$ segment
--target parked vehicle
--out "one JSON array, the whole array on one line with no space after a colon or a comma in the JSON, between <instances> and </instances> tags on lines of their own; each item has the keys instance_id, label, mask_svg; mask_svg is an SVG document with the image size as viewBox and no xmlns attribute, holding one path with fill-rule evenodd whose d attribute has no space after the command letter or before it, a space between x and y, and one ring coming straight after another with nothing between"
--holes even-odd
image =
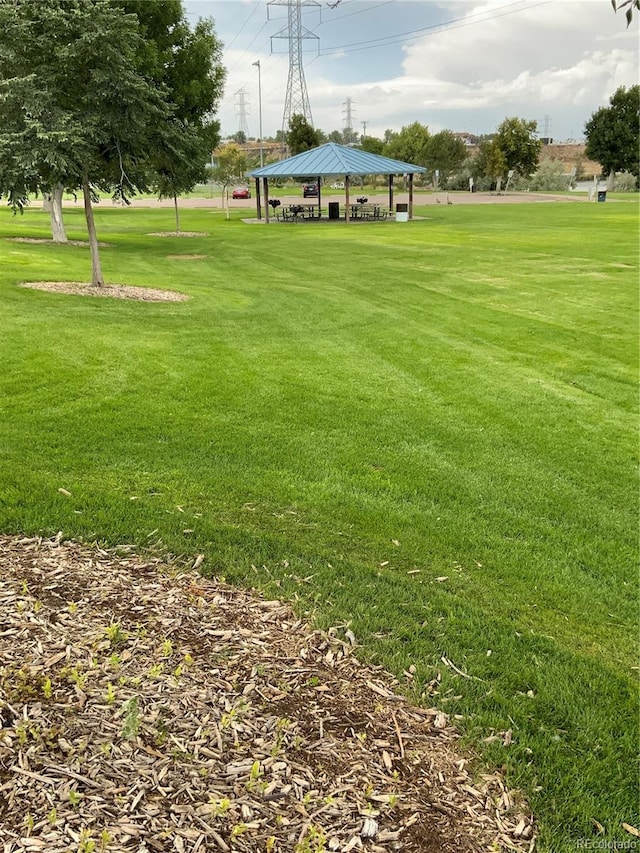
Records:
<instances>
[{"instance_id":1,"label":"parked vehicle","mask_svg":"<svg viewBox=\"0 0 640 853\"><path fill-rule=\"evenodd\" d=\"M250 199L251 195L250 190L246 187L235 187L232 193L232 199Z\"/></svg>"},{"instance_id":2,"label":"parked vehicle","mask_svg":"<svg viewBox=\"0 0 640 853\"><path fill-rule=\"evenodd\" d=\"M345 183L341 181L337 181L331 185L331 189L345 189Z\"/></svg>"},{"instance_id":3,"label":"parked vehicle","mask_svg":"<svg viewBox=\"0 0 640 853\"><path fill-rule=\"evenodd\" d=\"M303 198L312 197L319 197L319 188L317 183L310 184L303 184Z\"/></svg>"}]
</instances>

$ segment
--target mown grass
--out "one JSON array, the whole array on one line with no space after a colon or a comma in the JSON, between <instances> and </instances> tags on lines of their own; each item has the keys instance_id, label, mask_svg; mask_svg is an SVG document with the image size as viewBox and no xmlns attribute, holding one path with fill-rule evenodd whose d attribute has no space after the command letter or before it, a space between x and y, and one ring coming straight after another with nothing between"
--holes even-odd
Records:
<instances>
[{"instance_id":1,"label":"mown grass","mask_svg":"<svg viewBox=\"0 0 640 853\"><path fill-rule=\"evenodd\" d=\"M614 203L424 208L425 220L407 223L248 226L215 210L182 211L182 229L209 232L206 238L152 238L148 232L172 229L172 211L97 210L105 274L113 282L178 289L192 295L188 303L155 304L54 295L15 287L20 280L87 280L90 268L87 249L0 241L0 354L0 529L11 532L41 532L205 555L208 572L294 599L323 626L349 620L365 655L400 675L413 663L417 673L406 689L420 698L430 680L442 677L438 696L422 698L458 715L469 743L490 766L505 767L510 783L525 789L540 822L540 850L574 850L579 839L598 840L597 820L609 841L629 839L622 822L637 826L637 308L638 254L636 205ZM22 217L0 214L0 235L47 236L46 216L31 210ZM67 213L69 237L83 237L81 213ZM168 259L178 253L207 255L205 260ZM441 661L444 656L472 678L463 678ZM512 730L512 745L493 735Z\"/></svg>"}]
</instances>

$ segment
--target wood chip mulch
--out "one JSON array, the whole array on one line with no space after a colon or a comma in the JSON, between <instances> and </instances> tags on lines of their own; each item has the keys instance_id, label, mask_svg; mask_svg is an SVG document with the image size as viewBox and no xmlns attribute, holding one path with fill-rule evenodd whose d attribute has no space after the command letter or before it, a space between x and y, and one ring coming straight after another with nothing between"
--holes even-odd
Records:
<instances>
[{"instance_id":1,"label":"wood chip mulch","mask_svg":"<svg viewBox=\"0 0 640 853\"><path fill-rule=\"evenodd\" d=\"M89 242L85 240L77 240L69 239L65 241L55 241L50 238L11 237L6 238L6 240L12 242L34 244L40 244L56 246L64 246L69 245L77 247L89 247ZM110 247L112 244L100 241L97 243L101 247Z\"/></svg>"},{"instance_id":2,"label":"wood chip mulch","mask_svg":"<svg viewBox=\"0 0 640 853\"><path fill-rule=\"evenodd\" d=\"M196 260L205 259L207 256L203 254L170 254L166 256L167 259L176 260Z\"/></svg>"},{"instance_id":3,"label":"wood chip mulch","mask_svg":"<svg viewBox=\"0 0 640 853\"><path fill-rule=\"evenodd\" d=\"M201 556L190 571L180 573L170 561L137 556L131 549L107 550L64 541L61 534L51 540L0 537L0 837L2 853L160 852L297 853L406 851L410 853L468 853L534 850L534 824L524 802L506 789L500 775L479 771L457 750L456 733L447 715L435 709L414 707L398 693L398 683L381 669L361 664L353 653L356 640L349 629L312 630L285 604L200 576Z\"/></svg>"},{"instance_id":4,"label":"wood chip mulch","mask_svg":"<svg viewBox=\"0 0 640 853\"><path fill-rule=\"evenodd\" d=\"M125 299L149 302L168 302L185 301L191 298L186 294L169 290L164 290L153 288L122 285L106 285L98 287L87 283L77 282L34 281L30 282L21 282L20 287L70 295Z\"/></svg>"},{"instance_id":5,"label":"wood chip mulch","mask_svg":"<svg viewBox=\"0 0 640 853\"><path fill-rule=\"evenodd\" d=\"M163 232L150 232L147 236L162 237L205 237L209 236L207 232L181 231L178 232L174 231L167 231Z\"/></svg>"}]
</instances>

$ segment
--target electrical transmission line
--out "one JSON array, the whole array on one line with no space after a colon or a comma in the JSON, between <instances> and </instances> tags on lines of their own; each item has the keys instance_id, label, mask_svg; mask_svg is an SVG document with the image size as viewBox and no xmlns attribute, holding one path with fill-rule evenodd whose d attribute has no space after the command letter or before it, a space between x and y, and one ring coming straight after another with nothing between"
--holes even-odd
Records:
<instances>
[{"instance_id":1,"label":"electrical transmission line","mask_svg":"<svg viewBox=\"0 0 640 853\"><path fill-rule=\"evenodd\" d=\"M287 6L287 26L270 38L287 38L289 43L289 69L282 128L285 134L290 124L291 118L294 114L302 115L309 124L313 127L313 122L304 73L302 57L302 42L306 39L312 39L319 40L317 35L302 25L302 15L303 7L317 7L321 5L315 0L271 0L267 5L268 12L270 6Z\"/></svg>"}]
</instances>

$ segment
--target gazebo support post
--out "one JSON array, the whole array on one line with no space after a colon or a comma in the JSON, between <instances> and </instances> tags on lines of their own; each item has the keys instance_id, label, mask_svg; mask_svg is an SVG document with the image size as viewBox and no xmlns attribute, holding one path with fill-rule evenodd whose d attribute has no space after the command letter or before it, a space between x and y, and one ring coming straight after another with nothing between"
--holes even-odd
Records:
<instances>
[{"instance_id":1,"label":"gazebo support post","mask_svg":"<svg viewBox=\"0 0 640 853\"><path fill-rule=\"evenodd\" d=\"M414 178L414 174L410 172L409 177L409 195L408 216L409 220L413 220L413 198Z\"/></svg>"},{"instance_id":2,"label":"gazebo support post","mask_svg":"<svg viewBox=\"0 0 640 853\"><path fill-rule=\"evenodd\" d=\"M318 218L320 218L321 206L321 176L317 176L318 198Z\"/></svg>"},{"instance_id":3,"label":"gazebo support post","mask_svg":"<svg viewBox=\"0 0 640 853\"><path fill-rule=\"evenodd\" d=\"M260 179L256 177L255 181L256 203L257 215L257 219L260 220L262 219L261 203L260 188Z\"/></svg>"},{"instance_id":4,"label":"gazebo support post","mask_svg":"<svg viewBox=\"0 0 640 853\"><path fill-rule=\"evenodd\" d=\"M393 176L391 173L388 177L389 197L389 211L391 215L393 212L393 200L394 196L393 189Z\"/></svg>"},{"instance_id":5,"label":"gazebo support post","mask_svg":"<svg viewBox=\"0 0 640 853\"><path fill-rule=\"evenodd\" d=\"M263 180L264 184L265 209L265 221L268 225L270 221L269 209L269 205L268 200L269 202L268 187L268 178L265 177Z\"/></svg>"},{"instance_id":6,"label":"gazebo support post","mask_svg":"<svg viewBox=\"0 0 640 853\"><path fill-rule=\"evenodd\" d=\"M350 218L350 200L349 196L350 182L350 176L345 174L345 223L348 223Z\"/></svg>"}]
</instances>

